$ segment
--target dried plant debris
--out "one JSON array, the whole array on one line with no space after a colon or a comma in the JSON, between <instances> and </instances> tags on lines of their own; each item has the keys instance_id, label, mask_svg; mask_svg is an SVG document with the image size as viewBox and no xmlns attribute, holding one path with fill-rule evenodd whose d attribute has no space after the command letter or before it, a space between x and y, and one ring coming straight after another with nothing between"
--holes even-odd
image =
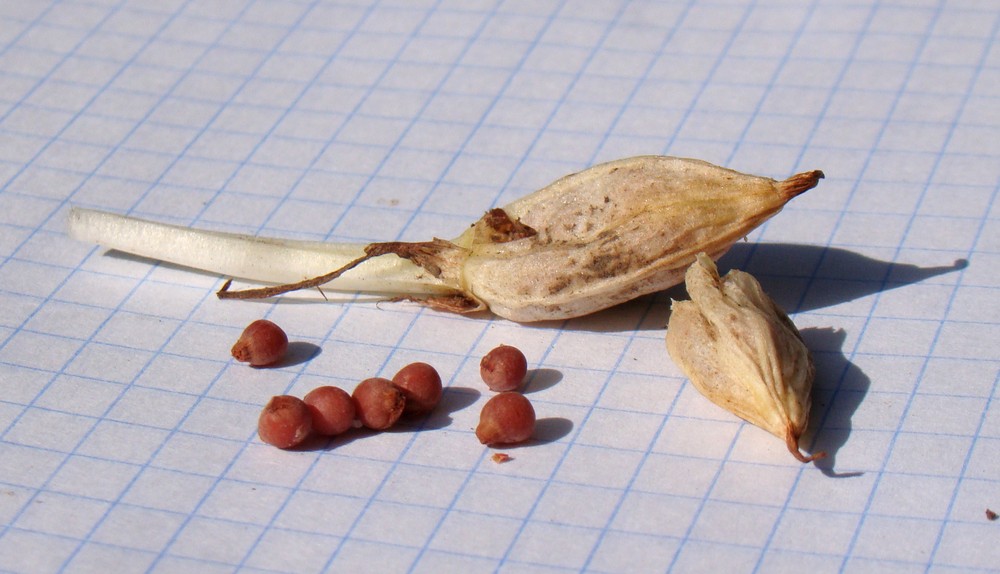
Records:
<instances>
[{"instance_id":1,"label":"dried plant debris","mask_svg":"<svg viewBox=\"0 0 1000 574\"><path fill-rule=\"evenodd\" d=\"M996 521L1000 516L998 513L988 508L987 508L985 512L986 518L991 521Z\"/></svg>"},{"instance_id":2,"label":"dried plant debris","mask_svg":"<svg viewBox=\"0 0 1000 574\"><path fill-rule=\"evenodd\" d=\"M716 265L708 255L701 253L687 271L685 281L691 301L673 301L666 337L668 352L699 391L716 404L749 422L785 440L788 450L800 461L807 462L824 457L823 451L809 456L799 452L799 440L808 423L814 370L812 358L797 329L784 311L777 306L750 274L735 269L720 278Z\"/></svg>"},{"instance_id":3,"label":"dried plant debris","mask_svg":"<svg viewBox=\"0 0 1000 574\"><path fill-rule=\"evenodd\" d=\"M266 239L185 228L77 208L70 213L69 230L74 237L142 256L252 281L278 285L233 292L228 284L218 294L220 298L262 298L303 289L384 294L394 299L413 300L440 309L462 313L486 310L516 322L558 320L581 316L678 284L698 251L718 259L735 242L778 212L792 198L815 186L823 175L821 171L804 172L781 181L741 173L697 160L660 156L641 156L604 163L565 177L540 190L501 208L491 209L456 239L352 245Z\"/></svg>"}]
</instances>

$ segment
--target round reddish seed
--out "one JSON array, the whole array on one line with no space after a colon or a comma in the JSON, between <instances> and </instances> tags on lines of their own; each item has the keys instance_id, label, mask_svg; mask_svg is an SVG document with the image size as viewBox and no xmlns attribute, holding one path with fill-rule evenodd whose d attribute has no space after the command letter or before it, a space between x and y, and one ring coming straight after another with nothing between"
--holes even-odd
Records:
<instances>
[{"instance_id":1,"label":"round reddish seed","mask_svg":"<svg viewBox=\"0 0 1000 574\"><path fill-rule=\"evenodd\" d=\"M440 400L443 393L441 377L431 365L421 362L415 362L405 366L393 377L392 382L402 393L406 399L405 413L426 413L434 409Z\"/></svg>"},{"instance_id":2,"label":"round reddish seed","mask_svg":"<svg viewBox=\"0 0 1000 574\"><path fill-rule=\"evenodd\" d=\"M353 398L345 390L332 386L320 386L307 393L303 399L311 414L314 433L331 436L340 434L348 430L353 426L356 410Z\"/></svg>"},{"instance_id":3,"label":"round reddish seed","mask_svg":"<svg viewBox=\"0 0 1000 574\"><path fill-rule=\"evenodd\" d=\"M533 407L528 399L520 393L509 391L500 393L494 396L484 405L476 431L476 435L482 444L491 445L507 445L523 442L529 439L534 431L536 418Z\"/></svg>"},{"instance_id":4,"label":"round reddish seed","mask_svg":"<svg viewBox=\"0 0 1000 574\"><path fill-rule=\"evenodd\" d=\"M305 440L310 434L312 430L312 420L310 412L305 403L296 397L287 395L273 396L263 409L258 419L258 434L262 441L282 449L292 448Z\"/></svg>"},{"instance_id":5,"label":"round reddish seed","mask_svg":"<svg viewBox=\"0 0 1000 574\"><path fill-rule=\"evenodd\" d=\"M499 345L482 358L480 365L480 373L483 380L490 389L497 392L512 391L517 390L521 385L527 373L527 362L523 353L515 347L504 345Z\"/></svg>"},{"instance_id":6,"label":"round reddish seed","mask_svg":"<svg viewBox=\"0 0 1000 574\"><path fill-rule=\"evenodd\" d=\"M364 380L356 387L352 395L355 405L357 418L365 427L376 430L383 430L389 428L396 423L404 411L406 400L402 392L394 386L390 380L384 378L377 377Z\"/></svg>"},{"instance_id":7,"label":"round reddish seed","mask_svg":"<svg viewBox=\"0 0 1000 574\"><path fill-rule=\"evenodd\" d=\"M288 350L288 338L284 331L277 325L270 321L262 319L253 322L247 326L231 349L231 354L237 361L246 362L255 367L272 365L280 361Z\"/></svg>"}]
</instances>

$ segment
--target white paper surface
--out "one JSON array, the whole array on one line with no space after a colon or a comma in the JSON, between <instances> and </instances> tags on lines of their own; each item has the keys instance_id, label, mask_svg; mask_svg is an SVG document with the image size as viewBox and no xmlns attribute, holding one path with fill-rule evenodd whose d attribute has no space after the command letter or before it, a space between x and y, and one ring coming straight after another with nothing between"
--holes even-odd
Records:
<instances>
[{"instance_id":1,"label":"white paper surface","mask_svg":"<svg viewBox=\"0 0 1000 574\"><path fill-rule=\"evenodd\" d=\"M1000 410L997 406L1000 238L996 197L1000 175L1000 6L973 0L886 2L864 0L657 2L282 0L171 1L55 0L0 3L0 571L9 572L958 572L993 571L1000 565L999 524L986 519L986 509L1000 510ZM729 253L721 264L752 272L801 328L818 364L813 423L804 447L832 454L819 465L799 465L776 438L739 421L701 397L668 358L663 340L672 290L588 317L538 326L448 315L405 304L220 301L213 295L225 279L113 254L65 236L65 215L73 204L193 226L272 236L338 241L419 240L456 235L483 212L593 163L638 154L683 155L774 178L821 168L828 177ZM385 433L354 433L305 450L285 452L259 442L256 417L268 397L331 384L347 388L418 360L435 364L448 387L438 412ZM477 374L479 358L499 342L521 347L532 371L526 390L540 418L537 439L497 465L472 434L488 392ZM230 360L228 350L246 323L264 317L281 324L292 339L295 360L279 368L256 370Z\"/></svg>"}]
</instances>

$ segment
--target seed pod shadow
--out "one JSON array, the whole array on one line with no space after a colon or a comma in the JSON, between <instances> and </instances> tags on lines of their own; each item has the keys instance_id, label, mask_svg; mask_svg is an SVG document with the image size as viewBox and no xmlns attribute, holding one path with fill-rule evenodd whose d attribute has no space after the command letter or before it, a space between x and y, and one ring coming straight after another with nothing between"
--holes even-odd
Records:
<instances>
[{"instance_id":1,"label":"seed pod shadow","mask_svg":"<svg viewBox=\"0 0 1000 574\"><path fill-rule=\"evenodd\" d=\"M567 436L572 432L574 425L571 420L561 417L545 417L536 419L535 430L531 442L535 444L555 442Z\"/></svg>"},{"instance_id":2,"label":"seed pod shadow","mask_svg":"<svg viewBox=\"0 0 1000 574\"><path fill-rule=\"evenodd\" d=\"M536 419L534 430L530 439L519 443L497 446L506 451L510 451L522 448L530 448L534 446L556 442L570 434L574 427L574 423L569 419L561 417L542 417Z\"/></svg>"},{"instance_id":3,"label":"seed pod shadow","mask_svg":"<svg viewBox=\"0 0 1000 574\"><path fill-rule=\"evenodd\" d=\"M311 360L323 353L321 347L312 343L301 341L293 341L288 343L288 348L284 358L275 366L286 367L302 364Z\"/></svg>"},{"instance_id":4,"label":"seed pod shadow","mask_svg":"<svg viewBox=\"0 0 1000 574\"><path fill-rule=\"evenodd\" d=\"M415 417L407 415L401 422L400 430L413 431L412 424L418 425L420 430L431 430L444 428L449 426L453 420L451 414L466 408L475 403L482 394L479 390L469 387L462 387L450 386L444 388L440 402L431 412L425 415L419 415Z\"/></svg>"},{"instance_id":5,"label":"seed pod shadow","mask_svg":"<svg viewBox=\"0 0 1000 574\"><path fill-rule=\"evenodd\" d=\"M863 400L870 386L870 380L866 374L848 359L842 349L847 333L841 329L808 327L799 331L810 350L816 364L816 378L814 382L812 407L810 415L811 424L801 442L811 452L826 451L827 457L813 462L826 476L842 478L861 476L862 472L839 473L835 469L838 450L849 440L852 429L852 418Z\"/></svg>"},{"instance_id":6,"label":"seed pod shadow","mask_svg":"<svg viewBox=\"0 0 1000 574\"><path fill-rule=\"evenodd\" d=\"M527 394L538 392L554 386L562 380L563 376L562 372L555 369L546 368L530 369L525 378L525 382L521 390L522 393Z\"/></svg>"},{"instance_id":7,"label":"seed pod shadow","mask_svg":"<svg viewBox=\"0 0 1000 574\"><path fill-rule=\"evenodd\" d=\"M791 313L811 311L846 303L881 292L916 283L941 275L964 269L968 264L967 260L959 259L948 265L921 267L917 265L880 260L845 249L814 245L804 245L781 243L752 243L743 242L735 245L719 262L720 273L734 267L754 275L768 293L782 308Z\"/></svg>"},{"instance_id":8,"label":"seed pod shadow","mask_svg":"<svg viewBox=\"0 0 1000 574\"><path fill-rule=\"evenodd\" d=\"M335 450L355 441L378 433L372 430L358 427L360 428L352 428L340 434L333 436L327 436L314 433L294 450L307 451L328 451Z\"/></svg>"}]
</instances>

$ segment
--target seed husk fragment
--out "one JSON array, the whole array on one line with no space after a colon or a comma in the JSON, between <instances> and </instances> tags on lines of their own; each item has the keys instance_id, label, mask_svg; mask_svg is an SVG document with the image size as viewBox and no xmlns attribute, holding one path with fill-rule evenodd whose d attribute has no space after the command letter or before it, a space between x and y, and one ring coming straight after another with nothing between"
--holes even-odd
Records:
<instances>
[{"instance_id":1,"label":"seed husk fragment","mask_svg":"<svg viewBox=\"0 0 1000 574\"><path fill-rule=\"evenodd\" d=\"M807 427L815 369L810 353L797 329L784 311L766 294L753 275L734 269L721 278L715 263L702 252L687 271L685 279L690 301L673 301L666 337L668 352L699 392L721 407L784 440L788 449L799 461L808 462L825 457L824 451L805 456L799 449L799 439Z\"/></svg>"},{"instance_id":2,"label":"seed husk fragment","mask_svg":"<svg viewBox=\"0 0 1000 574\"><path fill-rule=\"evenodd\" d=\"M238 299L271 297L303 289L386 294L397 300L413 300L438 309L462 313L488 310L499 316L518 322L566 319L585 315L678 284L699 251L715 259L782 208L790 199L815 186L823 175L821 171L804 172L781 181L741 173L698 160L661 156L639 156L600 164L563 178L504 207L491 209L456 239L415 242L387 242L358 245L287 241L196 230L75 208L69 218L72 236L143 256L244 279L278 285L235 291L227 283L217 296Z\"/></svg>"}]
</instances>

